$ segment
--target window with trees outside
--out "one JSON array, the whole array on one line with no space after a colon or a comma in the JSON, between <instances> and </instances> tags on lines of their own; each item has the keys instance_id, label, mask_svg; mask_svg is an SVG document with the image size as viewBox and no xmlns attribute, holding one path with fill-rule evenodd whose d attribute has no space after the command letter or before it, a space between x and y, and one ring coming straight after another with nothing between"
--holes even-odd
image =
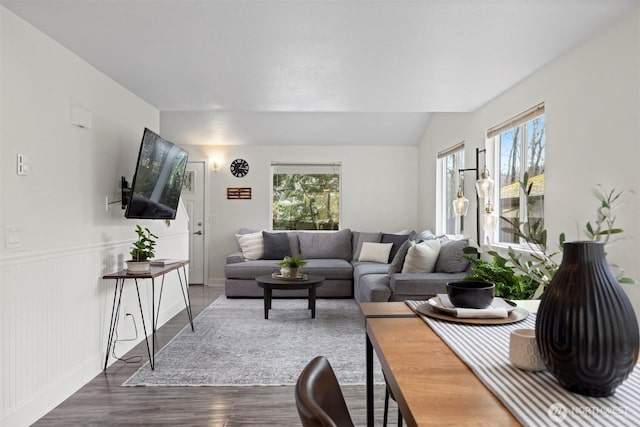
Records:
<instances>
[{"instance_id":1,"label":"window with trees outside","mask_svg":"<svg viewBox=\"0 0 640 427\"><path fill-rule=\"evenodd\" d=\"M502 125L488 131L488 136L494 138L496 150L497 179L498 215L516 224L527 222L531 225L537 221L544 227L545 150L546 135L545 126L544 104L541 104L525 112ZM498 229L497 243L520 244L518 237L501 230L509 225L501 218ZM520 183L526 180L528 192L521 189Z\"/></svg>"},{"instance_id":2,"label":"window with trees outside","mask_svg":"<svg viewBox=\"0 0 640 427\"><path fill-rule=\"evenodd\" d=\"M340 198L341 164L292 164L272 163L272 230L338 230L340 225Z\"/></svg>"},{"instance_id":3,"label":"window with trees outside","mask_svg":"<svg viewBox=\"0 0 640 427\"><path fill-rule=\"evenodd\" d=\"M457 197L458 189L464 185L464 175L458 172L460 169L464 169L464 143L460 143L438 154L438 162L440 163L441 179L441 198L440 202L441 210L441 227L442 233L449 234L457 234L463 227L463 217L456 217L453 208L453 202ZM458 225L457 221L461 222Z\"/></svg>"}]
</instances>

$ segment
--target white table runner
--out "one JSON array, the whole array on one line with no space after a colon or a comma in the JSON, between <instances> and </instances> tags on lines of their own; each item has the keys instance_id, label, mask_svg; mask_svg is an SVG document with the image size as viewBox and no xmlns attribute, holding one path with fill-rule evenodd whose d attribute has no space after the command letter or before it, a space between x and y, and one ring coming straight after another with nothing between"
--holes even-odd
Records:
<instances>
[{"instance_id":1,"label":"white table runner","mask_svg":"<svg viewBox=\"0 0 640 427\"><path fill-rule=\"evenodd\" d=\"M640 370L637 365L627 380L619 386L612 397L598 398L584 396L570 392L560 386L557 381L549 371L529 372L513 367L509 360L509 338L511 330L525 328L535 329L535 314L530 314L528 318L520 322L501 325L477 325L448 322L419 315L511 412L524 426L626 426L635 427L640 425ZM405 301L414 310L426 301Z\"/></svg>"}]
</instances>

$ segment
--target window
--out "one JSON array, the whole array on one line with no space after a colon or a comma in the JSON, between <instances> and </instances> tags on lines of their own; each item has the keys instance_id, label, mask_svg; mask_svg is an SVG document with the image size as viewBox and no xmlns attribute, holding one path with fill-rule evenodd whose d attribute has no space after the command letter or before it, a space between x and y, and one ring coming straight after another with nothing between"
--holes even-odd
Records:
<instances>
[{"instance_id":1,"label":"window","mask_svg":"<svg viewBox=\"0 0 640 427\"><path fill-rule=\"evenodd\" d=\"M340 223L340 194L341 164L290 164L272 163L272 200L271 221L273 230L338 230Z\"/></svg>"},{"instance_id":2,"label":"window","mask_svg":"<svg viewBox=\"0 0 640 427\"><path fill-rule=\"evenodd\" d=\"M488 131L488 137L493 138L495 143L497 168L496 175L496 190L499 203L497 203L498 215L502 218L506 218L513 222L528 222L532 224L538 221L544 227L544 183L545 161L545 124L544 105L542 104L508 121L502 125ZM517 236L504 232L503 228L509 225L502 219L498 228L498 243L519 244ZM521 189L520 182L524 180L526 172L531 190L528 196Z\"/></svg>"},{"instance_id":3,"label":"window","mask_svg":"<svg viewBox=\"0 0 640 427\"><path fill-rule=\"evenodd\" d=\"M453 210L453 202L457 197L458 190L463 184L464 175L459 173L459 169L464 169L464 143L461 143L438 154L439 168L441 172L441 196L440 201L441 211L440 215L441 221L441 232L447 234L457 234L462 228L462 224L463 218L456 216Z\"/></svg>"}]
</instances>

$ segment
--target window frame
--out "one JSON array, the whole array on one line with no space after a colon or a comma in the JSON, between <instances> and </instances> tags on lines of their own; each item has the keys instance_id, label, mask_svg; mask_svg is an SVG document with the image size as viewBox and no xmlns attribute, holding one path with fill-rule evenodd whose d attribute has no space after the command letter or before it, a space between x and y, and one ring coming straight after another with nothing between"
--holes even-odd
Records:
<instances>
[{"instance_id":1,"label":"window frame","mask_svg":"<svg viewBox=\"0 0 640 427\"><path fill-rule=\"evenodd\" d=\"M488 129L486 142L488 163L490 158L493 164L489 166L494 172L495 184L491 199L494 206L495 214L501 216L502 200L500 196L500 166L501 162L500 137L503 133L517 127L521 128L519 161L521 166L519 172L518 181L522 181L528 169L529 139L527 131L527 125L540 117L544 117L544 157L543 170L546 170L546 133L547 119L543 102L522 113L492 128ZM518 242L500 241L502 221L500 219L499 224L489 237L490 246L505 248L509 247L526 251L535 251L522 239ZM521 222L527 221L529 216L527 196L519 188L518 193L519 213ZM544 222L544 198L542 204L542 217ZM486 240L486 231L482 230L484 234L483 240ZM544 196L544 189L542 195Z\"/></svg>"},{"instance_id":2,"label":"window frame","mask_svg":"<svg viewBox=\"0 0 640 427\"><path fill-rule=\"evenodd\" d=\"M438 191L439 193L438 197L439 203L437 229L438 234L452 234L461 233L464 225L464 218L459 216L453 215L454 219L453 230L448 229L449 222L448 211L453 209L452 205L453 199L448 200L448 190L449 182L447 174L447 164L450 157L455 155L454 160L454 180L453 187L457 195L457 189L464 186L464 175L458 171L465 168L465 145L463 141L438 153L437 158L438 182L439 180Z\"/></svg>"},{"instance_id":3,"label":"window frame","mask_svg":"<svg viewBox=\"0 0 640 427\"><path fill-rule=\"evenodd\" d=\"M343 180L342 169L342 162L315 162L311 163L307 162L271 162L270 169L270 178L269 182L270 187L269 196L269 230L274 231L304 231L301 229L288 229L274 228L274 175L277 174L278 169L284 169L288 168L295 169L307 169L311 170L313 168L320 171L325 168L332 171L338 175L338 199L337 203L338 209L338 221L337 230L342 229L342 184ZM336 229L318 229L312 230L317 232L328 231L335 231ZM313 175L313 173L299 173L302 174ZM334 206L335 201L330 205Z\"/></svg>"}]
</instances>

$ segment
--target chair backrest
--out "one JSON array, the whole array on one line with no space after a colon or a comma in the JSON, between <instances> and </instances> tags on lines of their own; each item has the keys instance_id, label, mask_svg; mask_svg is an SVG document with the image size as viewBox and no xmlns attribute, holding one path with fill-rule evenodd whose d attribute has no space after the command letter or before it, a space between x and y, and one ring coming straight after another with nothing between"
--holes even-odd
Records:
<instances>
[{"instance_id":1,"label":"chair backrest","mask_svg":"<svg viewBox=\"0 0 640 427\"><path fill-rule=\"evenodd\" d=\"M316 356L303 370L298 379L295 390L296 405L303 427L341 427L354 426L345 401L343 394L334 372L328 360L323 356Z\"/></svg>"}]
</instances>

